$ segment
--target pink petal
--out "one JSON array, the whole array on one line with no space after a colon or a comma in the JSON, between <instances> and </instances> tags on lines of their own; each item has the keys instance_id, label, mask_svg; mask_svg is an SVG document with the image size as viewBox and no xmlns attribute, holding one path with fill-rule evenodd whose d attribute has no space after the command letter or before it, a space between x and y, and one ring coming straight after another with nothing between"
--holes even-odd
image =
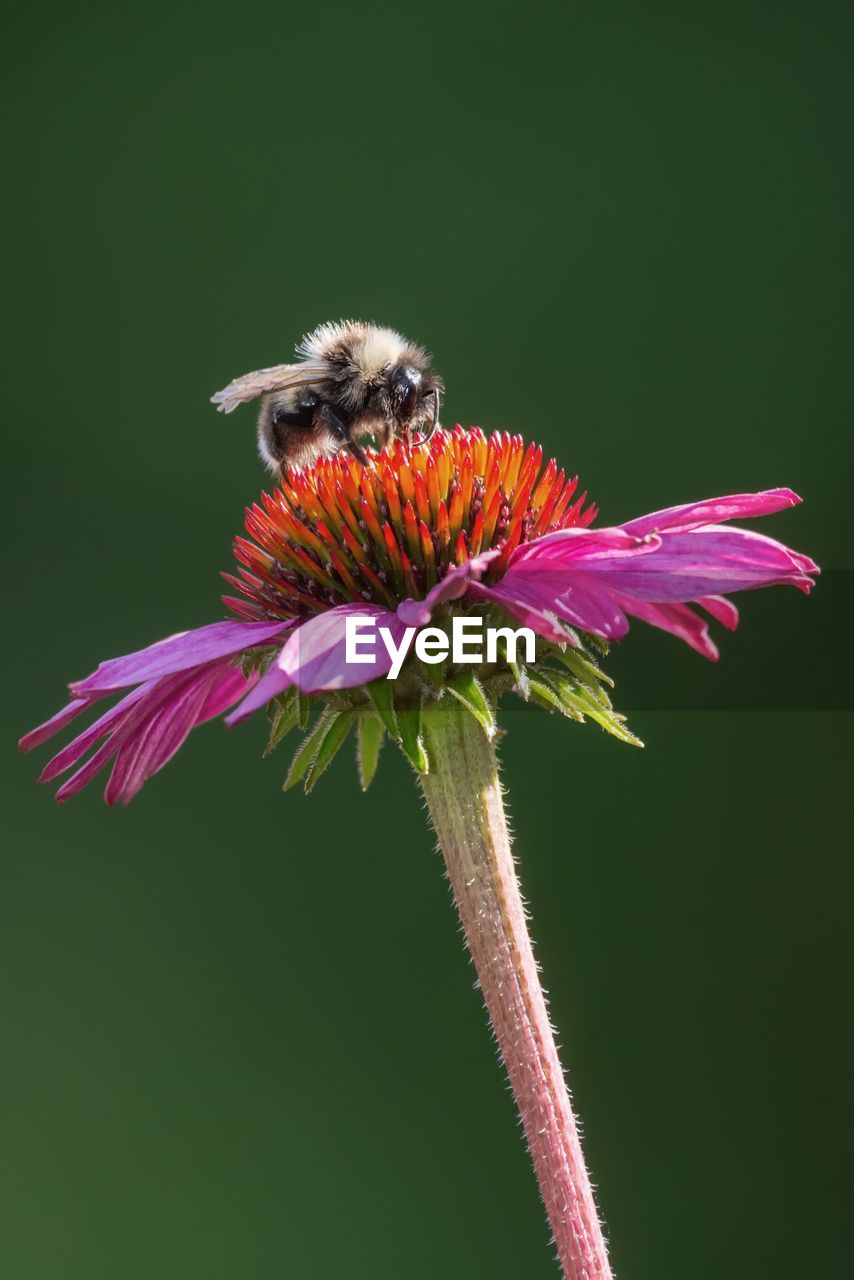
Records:
<instances>
[{"instance_id":1,"label":"pink petal","mask_svg":"<svg viewBox=\"0 0 854 1280\"><path fill-rule=\"evenodd\" d=\"M200 711L197 724L201 724L217 717L251 689L259 681L258 672L246 676L240 668L229 665L225 667L215 668L215 678L210 688L205 702Z\"/></svg>"},{"instance_id":2,"label":"pink petal","mask_svg":"<svg viewBox=\"0 0 854 1280\"><path fill-rule=\"evenodd\" d=\"M215 671L207 670L194 677L182 691L147 718L136 733L125 742L120 749L104 794L105 800L110 806L120 799L125 806L137 794L146 780L166 764L178 750L196 724L215 677Z\"/></svg>"},{"instance_id":3,"label":"pink petal","mask_svg":"<svg viewBox=\"0 0 854 1280\"><path fill-rule=\"evenodd\" d=\"M274 661L268 670L259 680L239 705L224 719L229 728L243 720L260 708L264 706L293 683L291 676L280 668L277 661Z\"/></svg>"},{"instance_id":4,"label":"pink petal","mask_svg":"<svg viewBox=\"0 0 854 1280\"><path fill-rule=\"evenodd\" d=\"M426 626L431 621L433 609L442 603L457 599L464 595L470 581L479 580L491 562L499 556L500 552L496 550L482 553L465 562L450 569L444 578L429 590L425 598L421 600L408 599L401 602L396 611L399 619L407 626Z\"/></svg>"},{"instance_id":5,"label":"pink petal","mask_svg":"<svg viewBox=\"0 0 854 1280\"><path fill-rule=\"evenodd\" d=\"M547 534L517 548L510 557L510 567L520 567L550 561L567 566L578 567L587 563L594 563L603 557L609 557L620 553L628 555L648 554L660 544L658 539L638 536L619 527L599 529L585 529L576 527Z\"/></svg>"},{"instance_id":6,"label":"pink petal","mask_svg":"<svg viewBox=\"0 0 854 1280\"><path fill-rule=\"evenodd\" d=\"M686 604L655 604L625 596L617 596L619 602L627 614L641 619L651 625L677 636L702 655L713 661L717 661L719 657L718 649L710 638L707 622Z\"/></svg>"},{"instance_id":7,"label":"pink petal","mask_svg":"<svg viewBox=\"0 0 854 1280\"><path fill-rule=\"evenodd\" d=\"M736 606L724 596L706 596L698 599L697 603L702 607L714 618L730 630L734 631L737 627L739 622L739 612Z\"/></svg>"},{"instance_id":8,"label":"pink petal","mask_svg":"<svg viewBox=\"0 0 854 1280\"><path fill-rule=\"evenodd\" d=\"M817 563L808 556L788 548L787 549L796 567L806 574L819 574L821 571Z\"/></svg>"},{"instance_id":9,"label":"pink petal","mask_svg":"<svg viewBox=\"0 0 854 1280\"><path fill-rule=\"evenodd\" d=\"M86 763L61 785L55 795L56 803L61 805L85 788L88 784L118 751L120 744L115 738L109 738L86 762Z\"/></svg>"},{"instance_id":10,"label":"pink petal","mask_svg":"<svg viewBox=\"0 0 854 1280\"><path fill-rule=\"evenodd\" d=\"M197 672L189 676L181 673L142 686L128 695L111 710L117 713L104 743L58 790L55 799L60 805L84 788L119 750L123 744L141 731L155 713L178 698L183 691L197 679ZM48 770L51 777L74 764L94 740L87 731L49 764L39 781L48 781ZM103 736L103 729L96 737Z\"/></svg>"},{"instance_id":11,"label":"pink petal","mask_svg":"<svg viewBox=\"0 0 854 1280\"><path fill-rule=\"evenodd\" d=\"M598 564L585 566L587 578L613 590L638 598L660 603L696 601L702 597L778 584L791 584L808 593L813 583L796 557L782 544L755 532L727 526L709 526L691 531L666 534L659 548L647 556L602 558Z\"/></svg>"},{"instance_id":12,"label":"pink petal","mask_svg":"<svg viewBox=\"0 0 854 1280\"><path fill-rule=\"evenodd\" d=\"M231 656L258 645L271 642L291 626L293 622L244 622L228 620L207 625L160 641L140 651L103 662L92 675L71 685L72 692L79 695L111 692L139 683L200 666L213 660Z\"/></svg>"},{"instance_id":13,"label":"pink petal","mask_svg":"<svg viewBox=\"0 0 854 1280\"><path fill-rule=\"evenodd\" d=\"M219 714L251 686L257 677L245 677L241 671L224 662L205 665L194 671L176 673L145 684L128 695L62 751L47 765L40 780L47 781L75 764L95 742L106 735L106 740L81 768L58 789L56 798L61 804L78 792L116 755L117 759L104 797L110 805L119 800L127 804L148 778L158 771L177 751L192 728Z\"/></svg>"},{"instance_id":14,"label":"pink petal","mask_svg":"<svg viewBox=\"0 0 854 1280\"><path fill-rule=\"evenodd\" d=\"M563 638L560 628L555 625L554 616L577 627L611 639L621 638L628 629L627 619L609 590L602 590L588 571L604 564L631 564L638 560L644 561L661 547L661 539L655 536L642 538L627 534L620 527L600 530L576 529L558 531L520 547L511 555L507 570L498 583L486 587L475 582L469 585L469 596L490 599L502 604L512 616L550 640Z\"/></svg>"},{"instance_id":15,"label":"pink petal","mask_svg":"<svg viewBox=\"0 0 854 1280\"><path fill-rule=\"evenodd\" d=\"M392 660L379 634L379 626L387 627L397 645L407 627L391 610L376 606L355 604L339 606L304 623L287 641L277 661L278 665L304 693L359 686L384 675L391 669ZM345 654L345 625L347 617L376 618L375 642L372 662L347 664ZM371 656L367 647L361 652L364 657Z\"/></svg>"},{"instance_id":16,"label":"pink petal","mask_svg":"<svg viewBox=\"0 0 854 1280\"><path fill-rule=\"evenodd\" d=\"M502 583L490 587L475 582L469 589L469 594L472 598L488 600L499 605L512 617L522 625L528 627L537 634L552 642L564 642L567 638L553 609L549 609L539 602L525 599L522 593L514 595L512 589L502 590Z\"/></svg>"},{"instance_id":17,"label":"pink petal","mask_svg":"<svg viewBox=\"0 0 854 1280\"><path fill-rule=\"evenodd\" d=\"M772 513L798 504L803 500L790 489L780 488L753 494L739 494L680 505L654 512L624 523L621 527L628 532L641 535L670 529L685 530L738 518L756 517Z\"/></svg>"},{"instance_id":18,"label":"pink petal","mask_svg":"<svg viewBox=\"0 0 854 1280\"><path fill-rule=\"evenodd\" d=\"M92 699L84 698L73 700L65 707L48 720L25 735L19 741L19 750L26 752L48 740L70 723L88 707L92 705Z\"/></svg>"},{"instance_id":19,"label":"pink petal","mask_svg":"<svg viewBox=\"0 0 854 1280\"><path fill-rule=\"evenodd\" d=\"M517 570L511 561L508 571L498 583L487 587L476 583L469 587L469 596L490 599L503 605L511 615L528 625L547 638L558 639L558 631L551 619L554 615L579 628L613 639L621 638L628 629L626 618L610 591L600 589L596 583L588 581L586 575L570 569L539 569L531 563Z\"/></svg>"},{"instance_id":20,"label":"pink petal","mask_svg":"<svg viewBox=\"0 0 854 1280\"><path fill-rule=\"evenodd\" d=\"M130 693L112 707L79 735L69 743L46 764L39 778L39 782L49 782L72 766L85 755L88 750L103 737L117 731L138 703L156 689L156 682L149 682Z\"/></svg>"}]
</instances>

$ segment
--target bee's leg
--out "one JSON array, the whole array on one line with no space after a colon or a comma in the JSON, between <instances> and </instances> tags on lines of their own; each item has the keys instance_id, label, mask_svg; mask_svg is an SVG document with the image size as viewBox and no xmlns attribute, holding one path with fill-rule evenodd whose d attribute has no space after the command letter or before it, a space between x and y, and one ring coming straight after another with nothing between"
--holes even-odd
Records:
<instances>
[{"instance_id":1,"label":"bee's leg","mask_svg":"<svg viewBox=\"0 0 854 1280\"><path fill-rule=\"evenodd\" d=\"M388 447L393 437L393 427L391 421L386 419L383 423L380 433L374 433L378 435L379 440L382 450Z\"/></svg>"},{"instance_id":2,"label":"bee's leg","mask_svg":"<svg viewBox=\"0 0 854 1280\"><path fill-rule=\"evenodd\" d=\"M329 429L332 434L341 440L359 463L365 465L368 461L366 453L358 442L352 437L351 427L343 422L328 404L324 404L318 416L319 420Z\"/></svg>"}]
</instances>

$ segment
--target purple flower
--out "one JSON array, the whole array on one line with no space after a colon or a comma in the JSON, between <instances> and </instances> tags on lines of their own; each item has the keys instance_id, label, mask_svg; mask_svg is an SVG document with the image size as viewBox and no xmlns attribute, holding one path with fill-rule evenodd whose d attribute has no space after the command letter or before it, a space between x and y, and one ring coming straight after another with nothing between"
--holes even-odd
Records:
<instances>
[{"instance_id":1,"label":"purple flower","mask_svg":"<svg viewBox=\"0 0 854 1280\"><path fill-rule=\"evenodd\" d=\"M389 644L376 644L365 662L347 661L347 619L370 619L396 647L443 610L469 610L484 602L496 606L555 646L578 645L577 630L610 641L624 637L630 615L677 636L710 659L718 657L704 614L734 630L739 618L726 593L787 583L809 592L817 565L768 537L723 522L780 511L801 501L787 488L672 507L612 528L590 528L596 508L584 508L586 494L570 505L576 485L552 462L542 469L542 450L512 438L457 430L413 446L399 440L363 468L345 453L283 478L282 487L247 511L247 538L235 540L238 575L225 575L242 597L226 600L239 619L214 623L101 664L91 676L70 685L72 699L62 711L20 740L23 751L38 746L106 696L125 695L48 763L39 780L50 781L78 766L56 792L59 803L69 798L112 762L105 800L126 804L176 752L193 728L229 710L227 724L242 720L295 686L305 695L343 695L385 675L393 668Z\"/></svg>"}]
</instances>

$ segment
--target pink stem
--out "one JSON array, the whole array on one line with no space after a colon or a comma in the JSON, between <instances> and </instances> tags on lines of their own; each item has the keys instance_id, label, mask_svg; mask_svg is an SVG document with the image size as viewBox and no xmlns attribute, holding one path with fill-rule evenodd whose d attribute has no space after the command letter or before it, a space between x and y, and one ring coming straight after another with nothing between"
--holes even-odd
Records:
<instances>
[{"instance_id":1,"label":"pink stem","mask_svg":"<svg viewBox=\"0 0 854 1280\"><path fill-rule=\"evenodd\" d=\"M524 908L511 851L494 748L473 716L448 698L425 718L424 731L431 771L420 778L485 1001L524 1127L538 1182L566 1280L610 1280L612 1273L575 1122L549 1019L527 928Z\"/></svg>"}]
</instances>

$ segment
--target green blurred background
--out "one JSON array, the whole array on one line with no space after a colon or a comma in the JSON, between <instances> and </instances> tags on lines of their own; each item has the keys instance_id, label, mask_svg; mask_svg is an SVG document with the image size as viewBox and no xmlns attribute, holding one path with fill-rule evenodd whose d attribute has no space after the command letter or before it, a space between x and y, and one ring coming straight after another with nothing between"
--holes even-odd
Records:
<instances>
[{"instance_id":1,"label":"green blurred background","mask_svg":"<svg viewBox=\"0 0 854 1280\"><path fill-rule=\"evenodd\" d=\"M788 483L808 501L762 526L814 555L827 570L812 600L779 590L743 600L743 633L724 637L719 667L639 625L610 662L645 753L521 706L506 708L505 777L535 932L619 1277L837 1276L850 1259L850 1007L845 985L851 902L847 595L851 588L852 12L850 4L262 6L21 6L7 19L1 115L9 185L3 207L7 744L0 919L0 1274L19 1280L270 1280L274 1277L554 1277L538 1196L412 779L388 750L374 790L363 798L343 757L311 799L279 792L286 759L259 760L264 726L202 729L127 812L107 811L96 786L60 812L34 781L42 759L16 758L10 742L61 704L64 684L110 656L220 616L218 578L245 505L263 484L250 410L218 418L206 398L236 373L287 358L295 339L319 321L357 314L395 325L431 346L448 385L447 417L536 436L580 475L610 522L688 498Z\"/></svg>"}]
</instances>

